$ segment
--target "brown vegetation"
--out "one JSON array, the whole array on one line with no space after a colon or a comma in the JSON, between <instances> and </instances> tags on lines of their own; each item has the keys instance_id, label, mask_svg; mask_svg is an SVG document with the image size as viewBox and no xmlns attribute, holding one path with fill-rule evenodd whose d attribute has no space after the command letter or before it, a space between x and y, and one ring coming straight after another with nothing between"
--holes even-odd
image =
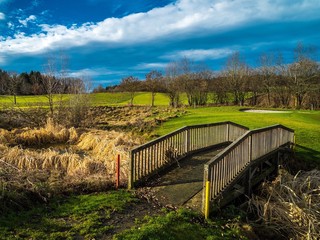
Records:
<instances>
[{"instance_id":1,"label":"brown vegetation","mask_svg":"<svg viewBox=\"0 0 320 240\"><path fill-rule=\"evenodd\" d=\"M264 235L267 235L274 239L320 239L320 171L316 170L313 170L308 172L300 172L294 176L291 175L285 172L278 176L274 182L270 183L265 183L262 187L262 192L261 196L255 196L249 201L250 210L256 212L260 218L255 222L261 224L257 228L263 229Z\"/></svg>"},{"instance_id":2,"label":"brown vegetation","mask_svg":"<svg viewBox=\"0 0 320 240\"><path fill-rule=\"evenodd\" d=\"M136 145L141 144L141 139L130 134L112 131L94 130L81 130L73 128L67 129L53 123L49 120L45 127L36 129L25 128L11 131L0 129L0 193L3 204L0 208L0 212L10 205L21 205L21 207L29 201L36 200L43 201L56 194L72 192L78 191L83 192L101 190L109 188L113 184L115 169L115 159L119 153L121 157L121 184L125 184L127 180L128 156L128 149Z\"/></svg>"}]
</instances>

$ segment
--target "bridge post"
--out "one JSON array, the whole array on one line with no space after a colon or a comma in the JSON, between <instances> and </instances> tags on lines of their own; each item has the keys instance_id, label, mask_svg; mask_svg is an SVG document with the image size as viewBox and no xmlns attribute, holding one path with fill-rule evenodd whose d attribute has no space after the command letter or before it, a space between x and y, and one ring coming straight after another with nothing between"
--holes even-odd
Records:
<instances>
[{"instance_id":1,"label":"bridge post","mask_svg":"<svg viewBox=\"0 0 320 240\"><path fill-rule=\"evenodd\" d=\"M131 190L134 186L134 155L132 151L130 151L130 158L129 167L128 182L128 189Z\"/></svg>"},{"instance_id":2,"label":"bridge post","mask_svg":"<svg viewBox=\"0 0 320 240\"><path fill-rule=\"evenodd\" d=\"M186 155L190 150L190 132L189 128L186 128L185 139L185 149Z\"/></svg>"},{"instance_id":3,"label":"bridge post","mask_svg":"<svg viewBox=\"0 0 320 240\"><path fill-rule=\"evenodd\" d=\"M230 141L230 122L227 123L226 137L226 141Z\"/></svg>"},{"instance_id":4,"label":"bridge post","mask_svg":"<svg viewBox=\"0 0 320 240\"><path fill-rule=\"evenodd\" d=\"M247 181L245 188L245 193L248 194L246 195L250 197L250 196L252 192L252 167L249 167L248 172L246 178L246 183Z\"/></svg>"},{"instance_id":5,"label":"bridge post","mask_svg":"<svg viewBox=\"0 0 320 240\"><path fill-rule=\"evenodd\" d=\"M208 219L209 218L210 210L210 181L206 181L205 192L205 209L204 211L205 219Z\"/></svg>"}]
</instances>

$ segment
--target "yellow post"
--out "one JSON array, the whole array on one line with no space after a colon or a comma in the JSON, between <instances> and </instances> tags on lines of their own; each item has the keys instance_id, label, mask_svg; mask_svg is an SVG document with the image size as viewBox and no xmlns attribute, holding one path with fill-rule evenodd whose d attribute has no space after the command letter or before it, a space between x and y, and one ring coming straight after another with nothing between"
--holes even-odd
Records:
<instances>
[{"instance_id":1,"label":"yellow post","mask_svg":"<svg viewBox=\"0 0 320 240\"><path fill-rule=\"evenodd\" d=\"M205 219L208 219L209 218L209 214L210 210L209 211L210 203L210 181L206 181L205 199Z\"/></svg>"}]
</instances>

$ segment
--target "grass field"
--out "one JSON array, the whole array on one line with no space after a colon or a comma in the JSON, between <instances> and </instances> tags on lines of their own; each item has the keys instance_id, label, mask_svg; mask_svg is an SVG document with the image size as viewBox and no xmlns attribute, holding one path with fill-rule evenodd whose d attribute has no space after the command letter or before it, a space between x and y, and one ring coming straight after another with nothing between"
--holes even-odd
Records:
<instances>
[{"instance_id":1,"label":"grass field","mask_svg":"<svg viewBox=\"0 0 320 240\"><path fill-rule=\"evenodd\" d=\"M125 191L120 191L107 194L79 195L51 201L46 206L40 206L28 211L14 212L0 217L0 239L73 239L78 237L88 239L98 238L122 225L113 219L113 215L122 214L126 206L131 208L136 199ZM226 107L214 107L184 108L186 113L169 119L154 129L152 135L163 135L184 126L225 121L232 121L253 129L278 124L282 124L295 130L297 145L296 152L302 162L306 162L312 167L320 167L320 111L307 111L289 110L285 113L248 113L240 111L242 107L228 106ZM205 222L200 216L193 213L180 210L176 212L170 212L161 216L145 218L131 230L119 234L113 239L163 239L174 235L176 239L198 239L199 234L203 234L202 239L246 239L240 233L236 223L223 222L219 225L215 222ZM127 106L131 97L126 93L100 93L98 94L90 94L92 106ZM18 107L46 106L47 100L45 96L17 96ZM134 105L151 105L151 93L137 93L134 100ZM161 110L166 111L165 106L169 106L169 100L165 94L157 94L155 100L155 106L161 106ZM13 96L0 96L0 106L13 104ZM186 106L187 102L186 95L182 95L181 100ZM234 213L230 219L237 218L238 213ZM68 100L70 96L64 95L62 100ZM7 183L0 181L0 186ZM57 94L56 100L61 99Z\"/></svg>"},{"instance_id":2,"label":"grass field","mask_svg":"<svg viewBox=\"0 0 320 240\"><path fill-rule=\"evenodd\" d=\"M295 131L297 147L296 149L298 154L302 155L310 163L317 162L316 165L320 165L320 111L306 111L288 110L287 113L249 113L240 111L241 107L208 107L204 108L189 108L187 114L179 118L171 119L155 130L155 135L162 135L184 126L191 125L227 121L231 121L248 127L252 129L278 124L281 124L287 127L291 128Z\"/></svg>"},{"instance_id":3,"label":"grass field","mask_svg":"<svg viewBox=\"0 0 320 240\"><path fill-rule=\"evenodd\" d=\"M314 157L320 159L320 111L306 111L290 110L286 113L268 113L264 114L258 113L247 113L239 111L241 107L229 107L214 107L192 108L187 108L187 114L181 117L172 119L164 123L155 130L155 135L162 135L169 132L184 126L189 125L226 121L232 121L250 128L251 129L268 126L276 124L282 124L295 130L296 136L296 142L300 147L297 149L298 153L302 153L307 159L312 161ZM90 101L93 106L123 106L128 105L130 101L130 97L129 93L113 93L109 92L105 93L90 94ZM18 106L25 107L38 105L42 106L47 104L47 98L44 96L17 96ZM151 94L146 92L138 92L135 94L134 105L151 105ZM155 106L169 106L169 100L164 93L158 93L155 97ZM13 104L13 96L0 96L0 104ZM187 97L183 93L180 98L182 104L187 105ZM70 95L63 95L62 100L68 100ZM59 94L55 96L56 101L62 98Z\"/></svg>"},{"instance_id":4,"label":"grass field","mask_svg":"<svg viewBox=\"0 0 320 240\"><path fill-rule=\"evenodd\" d=\"M102 93L90 94L90 101L93 106L119 106L128 105L130 102L130 95L129 93L107 92L109 93ZM39 96L16 96L17 103L16 107L44 106L48 105L48 100L46 96L43 95ZM134 103L136 105L151 105L151 93L139 92L135 94ZM168 97L164 94L158 93L155 98L155 105L158 106L168 105L169 101ZM1 95L0 98L0 105L13 105L14 100L12 96L5 96ZM58 103L61 99L65 101L70 99L70 95L54 95L54 101ZM186 101L186 96L182 98Z\"/></svg>"},{"instance_id":5,"label":"grass field","mask_svg":"<svg viewBox=\"0 0 320 240\"><path fill-rule=\"evenodd\" d=\"M101 93L89 94L90 97L90 101L93 106L122 106L130 104L130 93L110 92L105 93ZM18 107L43 106L48 105L48 98L43 95L38 96L17 96L16 98ZM134 105L151 105L151 93L145 92L135 92L134 102L133 100ZM155 106L169 106L169 98L163 93L157 93L155 97ZM0 105L12 105L14 101L13 96L0 95ZM54 101L58 103L61 99L65 101L70 100L70 95L54 95ZM181 94L180 99L181 103L185 105L187 104L187 99L186 94Z\"/></svg>"}]
</instances>

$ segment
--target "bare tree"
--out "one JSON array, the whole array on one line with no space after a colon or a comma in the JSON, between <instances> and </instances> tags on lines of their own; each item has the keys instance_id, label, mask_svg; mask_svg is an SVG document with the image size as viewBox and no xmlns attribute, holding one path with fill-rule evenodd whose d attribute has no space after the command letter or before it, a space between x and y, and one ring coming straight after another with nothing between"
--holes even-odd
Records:
<instances>
[{"instance_id":1,"label":"bare tree","mask_svg":"<svg viewBox=\"0 0 320 240\"><path fill-rule=\"evenodd\" d=\"M222 74L218 74L217 76L210 81L209 87L209 91L213 93L212 97L214 102L217 104L228 104L228 90L226 85L226 81L227 82L225 78Z\"/></svg>"},{"instance_id":2,"label":"bare tree","mask_svg":"<svg viewBox=\"0 0 320 240\"><path fill-rule=\"evenodd\" d=\"M151 105L153 108L154 104L155 96L157 92L163 91L164 88L163 83L163 77L161 72L154 70L153 70L146 74L146 78L145 85L147 90L151 92Z\"/></svg>"},{"instance_id":3,"label":"bare tree","mask_svg":"<svg viewBox=\"0 0 320 240\"><path fill-rule=\"evenodd\" d=\"M284 107L289 107L291 99L292 94L292 90L290 84L288 80L288 65L284 63L283 57L281 53L279 53L276 58L275 63L276 63L275 67L275 71L276 75L274 81L274 85L272 89L273 94L274 106L277 107L283 106Z\"/></svg>"},{"instance_id":4,"label":"bare tree","mask_svg":"<svg viewBox=\"0 0 320 240\"><path fill-rule=\"evenodd\" d=\"M61 89L61 85L62 85L59 79L57 78L59 70L58 69L58 64L57 60L58 59L53 56L49 56L51 57L48 57L47 62L45 66L45 69L46 75L42 76L41 81L43 89L48 100L48 101L50 112L51 117L53 118L54 112L54 94L60 93L59 90Z\"/></svg>"},{"instance_id":5,"label":"bare tree","mask_svg":"<svg viewBox=\"0 0 320 240\"><path fill-rule=\"evenodd\" d=\"M264 87L262 83L264 82L264 80L263 76L260 75L260 71L255 69L253 69L249 72L251 72L248 77L247 84L247 89L251 94L252 95L250 98L250 105L254 106L258 105L258 98L261 93L263 93L263 89ZM269 102L269 106L270 106L270 102ZM270 90L269 87L268 89ZM269 101L269 98L268 100Z\"/></svg>"},{"instance_id":6,"label":"bare tree","mask_svg":"<svg viewBox=\"0 0 320 240\"><path fill-rule=\"evenodd\" d=\"M212 72L208 70L201 70L201 71L193 73L186 74L181 76L184 78L184 90L187 94L188 102L190 106L198 106L207 104L209 88L209 82L212 78Z\"/></svg>"},{"instance_id":7,"label":"bare tree","mask_svg":"<svg viewBox=\"0 0 320 240\"><path fill-rule=\"evenodd\" d=\"M130 94L130 105L133 106L133 102L135 95L136 91L140 88L139 87L140 82L138 78L132 76L128 76L128 77L123 78L119 86L119 87L122 91L129 92Z\"/></svg>"},{"instance_id":8,"label":"bare tree","mask_svg":"<svg viewBox=\"0 0 320 240\"><path fill-rule=\"evenodd\" d=\"M0 69L0 94L6 94L8 90L8 82L10 81L9 77L10 78L9 74L5 71Z\"/></svg>"},{"instance_id":9,"label":"bare tree","mask_svg":"<svg viewBox=\"0 0 320 240\"><path fill-rule=\"evenodd\" d=\"M261 82L265 91L267 95L268 105L271 106L271 94L272 88L274 84L275 74L275 69L274 56L271 52L271 54L265 54L267 53L263 54L262 54L259 59L260 65L258 72L258 74L261 78Z\"/></svg>"},{"instance_id":10,"label":"bare tree","mask_svg":"<svg viewBox=\"0 0 320 240\"><path fill-rule=\"evenodd\" d=\"M239 103L241 106L245 104L244 103L247 87L246 85L247 83L250 72L248 67L245 62L242 58L239 52L234 52L227 60L227 62L226 67L224 71L224 75L226 79L228 88L229 90L233 95L234 100L234 104L238 105Z\"/></svg>"},{"instance_id":11,"label":"bare tree","mask_svg":"<svg viewBox=\"0 0 320 240\"><path fill-rule=\"evenodd\" d=\"M166 70L166 75L164 79L163 77L165 93L169 98L170 101L169 104L172 107L178 107L180 103L180 94L182 85L181 84L181 79L179 79L179 70L178 63L176 62L172 62L167 65Z\"/></svg>"},{"instance_id":12,"label":"bare tree","mask_svg":"<svg viewBox=\"0 0 320 240\"><path fill-rule=\"evenodd\" d=\"M19 91L21 83L21 79L17 73L13 72L9 74L9 76L8 91L10 95L13 95L13 101L16 106L17 103L17 96L19 93Z\"/></svg>"},{"instance_id":13,"label":"bare tree","mask_svg":"<svg viewBox=\"0 0 320 240\"><path fill-rule=\"evenodd\" d=\"M313 48L309 47L305 47L302 43L298 43L295 49L295 62L289 65L288 70L288 76L290 80L290 84L292 88L293 94L295 98L295 107L299 109L302 105L303 101L309 90L311 86L315 81L319 70L318 67L319 67L316 61L312 60L310 56L314 50Z\"/></svg>"}]
</instances>

